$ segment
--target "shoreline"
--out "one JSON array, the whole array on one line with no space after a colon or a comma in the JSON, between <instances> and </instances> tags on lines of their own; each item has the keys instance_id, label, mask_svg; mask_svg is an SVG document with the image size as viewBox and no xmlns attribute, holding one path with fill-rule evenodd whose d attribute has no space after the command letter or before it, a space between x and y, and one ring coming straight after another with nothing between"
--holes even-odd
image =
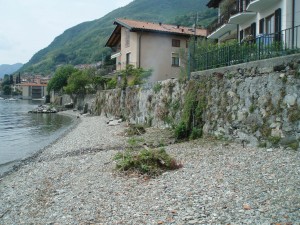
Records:
<instances>
[{"instance_id":1,"label":"shoreline","mask_svg":"<svg viewBox=\"0 0 300 225\"><path fill-rule=\"evenodd\" d=\"M70 132L46 149L32 161L0 180L0 224L171 224L273 224L277 223L296 224L300 223L300 198L299 194L300 172L300 152L282 149L268 149L248 147L244 147L240 144L209 139L202 139L165 146L166 151L177 160L183 164L183 168L173 171L169 171L154 179L136 176L124 176L116 173L113 158L116 153L125 148L127 138L124 136L125 122L113 127L107 124L108 119L101 116L88 116L81 118L80 123ZM154 132L158 142L163 133L150 127L144 135ZM137 138L146 140L147 136L142 135Z\"/></svg>"},{"instance_id":2,"label":"shoreline","mask_svg":"<svg viewBox=\"0 0 300 225\"><path fill-rule=\"evenodd\" d=\"M60 139L65 137L69 132L73 132L71 131L76 128L81 121L81 117L80 119L78 112L77 114L70 110L66 110L68 111L62 111L57 113L66 116L71 117L73 120L72 124L64 131L61 134L48 144L35 152L34 152L30 154L26 157L22 159L18 159L1 164L0 166L4 172L0 173L0 179L1 179L10 174L17 171L23 166L34 161L34 160L48 148L52 146L54 144Z\"/></svg>"}]
</instances>

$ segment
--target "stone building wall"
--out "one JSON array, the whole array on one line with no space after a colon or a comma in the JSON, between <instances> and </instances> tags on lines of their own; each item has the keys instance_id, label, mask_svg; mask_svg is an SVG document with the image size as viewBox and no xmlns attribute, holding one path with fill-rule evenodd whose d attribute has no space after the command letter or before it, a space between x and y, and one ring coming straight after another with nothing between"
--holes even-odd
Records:
<instances>
[{"instance_id":1,"label":"stone building wall","mask_svg":"<svg viewBox=\"0 0 300 225\"><path fill-rule=\"evenodd\" d=\"M175 79L139 86L129 87L125 90L117 89L98 92L92 110L97 115L102 113L108 116L114 116L123 117L127 120L159 127L174 127L180 121L183 111L186 92L193 83L198 83L200 89L197 95L205 95L205 104L202 116L204 124L202 128L204 134L217 136L221 138L238 140L251 145L266 147L280 145L288 146L294 149L299 148L300 134L300 54L248 63L227 67L193 73L190 82L180 82Z\"/></svg>"}]
</instances>

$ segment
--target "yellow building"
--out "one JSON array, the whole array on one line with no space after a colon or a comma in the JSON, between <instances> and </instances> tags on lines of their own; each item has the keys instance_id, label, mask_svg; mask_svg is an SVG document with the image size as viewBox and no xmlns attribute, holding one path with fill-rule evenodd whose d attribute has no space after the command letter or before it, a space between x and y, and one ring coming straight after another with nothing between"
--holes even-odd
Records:
<instances>
[{"instance_id":1,"label":"yellow building","mask_svg":"<svg viewBox=\"0 0 300 225\"><path fill-rule=\"evenodd\" d=\"M186 54L189 40L193 36L201 37L205 38L208 32L204 29L196 29L175 25L138 21L126 19L118 19L113 23L117 26L109 38L106 44L107 47L111 47L113 51L112 58L116 58L116 67L117 71L126 68L126 65L131 64L138 68L152 69L152 75L149 80L152 81L157 81L172 78L178 78L180 73L180 67L184 67L185 62L179 53L183 50Z\"/></svg>"}]
</instances>

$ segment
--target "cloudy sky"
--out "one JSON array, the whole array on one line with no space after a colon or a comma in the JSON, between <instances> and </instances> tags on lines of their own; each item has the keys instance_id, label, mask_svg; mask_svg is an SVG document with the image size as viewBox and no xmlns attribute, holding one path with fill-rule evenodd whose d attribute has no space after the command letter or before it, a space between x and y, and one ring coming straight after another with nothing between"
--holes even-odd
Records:
<instances>
[{"instance_id":1,"label":"cloudy sky","mask_svg":"<svg viewBox=\"0 0 300 225\"><path fill-rule=\"evenodd\" d=\"M82 22L89 21L100 18L113 10L126 5L134 0L0 0L0 65L3 64L26 63L38 51L48 46L58 35L62 34L65 30Z\"/></svg>"}]
</instances>

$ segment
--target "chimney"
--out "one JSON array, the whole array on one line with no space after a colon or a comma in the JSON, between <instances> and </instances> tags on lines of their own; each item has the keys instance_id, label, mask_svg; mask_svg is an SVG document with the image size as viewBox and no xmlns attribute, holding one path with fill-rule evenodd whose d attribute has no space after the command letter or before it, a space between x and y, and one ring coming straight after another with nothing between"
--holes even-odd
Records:
<instances>
[{"instance_id":1,"label":"chimney","mask_svg":"<svg viewBox=\"0 0 300 225\"><path fill-rule=\"evenodd\" d=\"M177 25L178 30L180 27L180 25Z\"/></svg>"},{"instance_id":2,"label":"chimney","mask_svg":"<svg viewBox=\"0 0 300 225\"><path fill-rule=\"evenodd\" d=\"M162 24L162 22L159 22L160 27Z\"/></svg>"}]
</instances>

